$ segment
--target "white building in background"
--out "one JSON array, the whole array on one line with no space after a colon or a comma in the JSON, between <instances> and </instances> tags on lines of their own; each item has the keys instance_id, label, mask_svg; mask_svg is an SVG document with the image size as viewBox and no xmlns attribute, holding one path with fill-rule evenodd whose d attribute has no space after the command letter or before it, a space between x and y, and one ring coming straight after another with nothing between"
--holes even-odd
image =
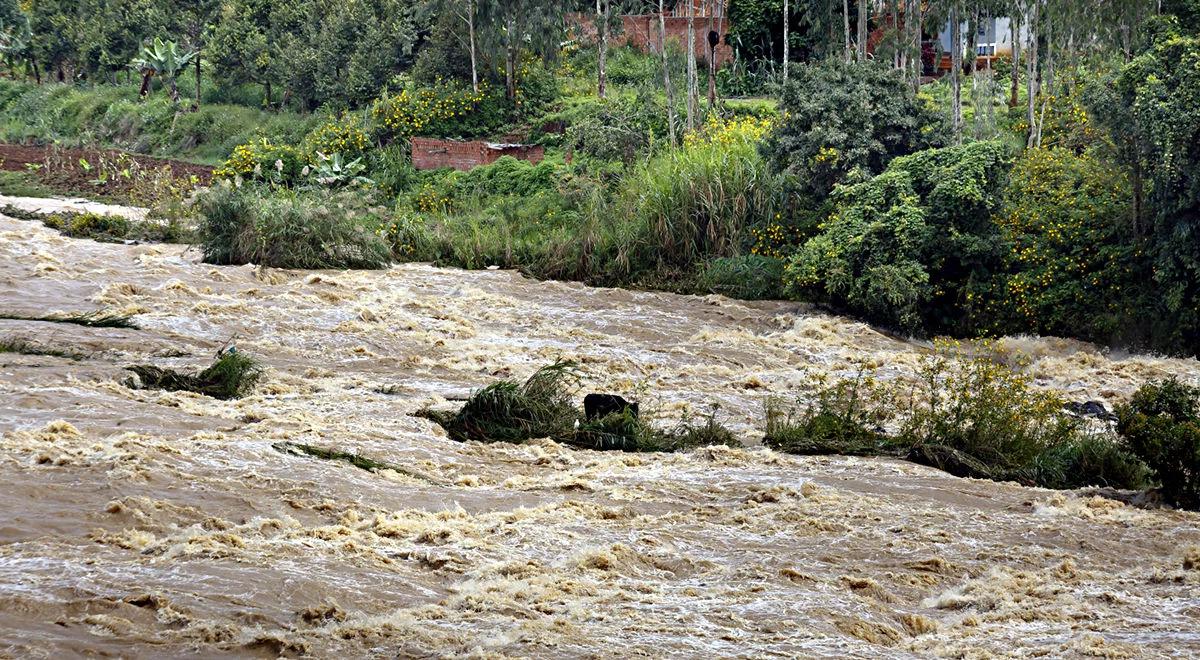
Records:
<instances>
[{"instance_id":1,"label":"white building in background","mask_svg":"<svg viewBox=\"0 0 1200 660\"><path fill-rule=\"evenodd\" d=\"M982 20L978 27L976 53L978 57L987 58L1000 56L1009 57L1013 54L1014 38L1019 38L1023 46L1028 43L1028 32L1023 24L1018 35L1014 35L1011 18L1005 17L995 17ZM949 53L953 50L951 25L948 21L938 36L943 53ZM969 25L964 21L960 27L964 50L970 43Z\"/></svg>"}]
</instances>

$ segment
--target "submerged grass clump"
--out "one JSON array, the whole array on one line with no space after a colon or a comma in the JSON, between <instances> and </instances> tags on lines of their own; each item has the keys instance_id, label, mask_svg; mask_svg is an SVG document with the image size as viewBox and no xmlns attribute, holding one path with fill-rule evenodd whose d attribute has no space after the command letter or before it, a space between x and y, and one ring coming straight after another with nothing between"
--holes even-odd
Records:
<instances>
[{"instance_id":1,"label":"submerged grass clump","mask_svg":"<svg viewBox=\"0 0 1200 660\"><path fill-rule=\"evenodd\" d=\"M182 243L191 241L191 231L178 221L164 222L130 220L122 216L89 212L62 211L48 214L28 211L10 205L0 206L0 214L19 219L38 222L70 238L87 238L102 242L141 241L149 242Z\"/></svg>"},{"instance_id":2,"label":"submerged grass clump","mask_svg":"<svg viewBox=\"0 0 1200 660\"><path fill-rule=\"evenodd\" d=\"M416 415L432 420L444 428L453 440L466 441L518 443L537 438L549 438L561 443L588 449L652 452L685 450L690 448L717 444L742 446L733 434L715 420L715 409L699 424L686 419L670 430L657 429L629 410L584 422L584 412L573 402L580 381L573 362L561 361L537 370L524 384L506 380L494 383L474 393L457 412L421 410Z\"/></svg>"},{"instance_id":3,"label":"submerged grass clump","mask_svg":"<svg viewBox=\"0 0 1200 660\"><path fill-rule=\"evenodd\" d=\"M223 352L211 366L196 374L188 374L151 365L137 365L126 368L137 375L141 389L158 389L170 391L189 391L220 399L240 398L250 392L261 376L263 368L257 360L243 353L231 350Z\"/></svg>"},{"instance_id":4,"label":"submerged grass clump","mask_svg":"<svg viewBox=\"0 0 1200 660\"><path fill-rule=\"evenodd\" d=\"M34 321L73 324L87 327L140 329L132 320L132 315L97 311L77 314L36 316L5 313L0 313L0 319L11 320Z\"/></svg>"},{"instance_id":5,"label":"submerged grass clump","mask_svg":"<svg viewBox=\"0 0 1200 660\"><path fill-rule=\"evenodd\" d=\"M357 468L371 472L376 472L382 470L390 470L417 479L425 481L432 481L428 478L415 473L397 465L376 460L359 454L317 447L312 445L285 441L272 444L272 448L282 453L295 456L305 456L325 460L345 462Z\"/></svg>"},{"instance_id":6,"label":"submerged grass clump","mask_svg":"<svg viewBox=\"0 0 1200 660\"><path fill-rule=\"evenodd\" d=\"M0 338L0 353L9 353L29 355L58 357L77 361L83 359L83 355L76 352L41 345L19 338L8 337L10 338Z\"/></svg>"}]
</instances>

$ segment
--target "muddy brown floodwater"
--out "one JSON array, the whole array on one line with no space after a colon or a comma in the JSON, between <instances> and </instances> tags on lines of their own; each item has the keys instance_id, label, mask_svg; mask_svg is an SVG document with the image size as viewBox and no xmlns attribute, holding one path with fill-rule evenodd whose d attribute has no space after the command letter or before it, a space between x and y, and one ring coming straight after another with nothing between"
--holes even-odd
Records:
<instances>
[{"instance_id":1,"label":"muddy brown floodwater","mask_svg":"<svg viewBox=\"0 0 1200 660\"><path fill-rule=\"evenodd\" d=\"M465 272L411 264L374 272L304 272L204 265L182 247L113 245L63 238L36 223L0 218L0 308L16 315L115 309L135 315L141 330L90 328L41 322L0 321L0 337L21 337L87 354L82 360L0 353L0 657L237 655L551 657L1006 657L1155 657L1200 655L1200 515L1166 510L1145 510L1090 495L955 478L931 469L891 460L791 457L757 447L763 398L793 392L812 372L847 373L855 359L875 360L889 377L907 377L930 348L795 305L624 291L529 280L505 271ZM579 360L593 389L653 393L667 417L714 402L750 449L709 448L674 456L578 451L543 440L519 446L458 444L412 412L505 376L518 378L559 357ZM1148 377L1200 375L1197 361L1110 355L1075 341L1019 338L1002 341L1000 350L1029 357L1036 382L1078 399L1121 400ZM126 388L122 368L134 362L200 368L233 336L240 349L262 357L270 369L254 395L236 402ZM405 466L412 474L367 472L343 463L282 454L271 447L280 440L309 443Z\"/></svg>"}]
</instances>

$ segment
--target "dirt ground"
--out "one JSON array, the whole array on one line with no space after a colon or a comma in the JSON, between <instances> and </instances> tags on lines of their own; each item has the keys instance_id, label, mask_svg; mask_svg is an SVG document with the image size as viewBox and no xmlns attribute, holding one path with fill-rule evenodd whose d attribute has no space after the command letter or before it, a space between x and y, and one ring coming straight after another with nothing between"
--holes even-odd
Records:
<instances>
[{"instance_id":1,"label":"dirt ground","mask_svg":"<svg viewBox=\"0 0 1200 660\"><path fill-rule=\"evenodd\" d=\"M0 144L0 170L32 173L38 182L56 191L76 195L86 192L101 196L118 197L130 191L131 183L120 177L111 177L103 186L95 183L103 163L121 163L121 168L130 167L130 161L143 170L150 171L170 166L173 178L197 177L198 183L205 184L211 179L213 167L205 165L128 153L116 150L84 149L67 148L49 145ZM83 167L81 160L86 161L92 168Z\"/></svg>"}]
</instances>

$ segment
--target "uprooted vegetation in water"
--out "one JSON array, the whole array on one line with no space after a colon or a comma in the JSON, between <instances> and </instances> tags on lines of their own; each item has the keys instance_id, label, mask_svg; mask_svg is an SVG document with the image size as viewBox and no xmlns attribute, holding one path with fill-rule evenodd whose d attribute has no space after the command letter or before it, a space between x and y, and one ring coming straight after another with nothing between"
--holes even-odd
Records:
<instances>
[{"instance_id":1,"label":"uprooted vegetation in water","mask_svg":"<svg viewBox=\"0 0 1200 660\"><path fill-rule=\"evenodd\" d=\"M7 353L40 356L58 357L77 361L83 359L83 355L77 352L45 345L17 337L5 337L0 339L0 353Z\"/></svg>"},{"instance_id":2,"label":"uprooted vegetation in water","mask_svg":"<svg viewBox=\"0 0 1200 660\"><path fill-rule=\"evenodd\" d=\"M29 211L8 205L0 207L0 214L24 220L41 222L45 226L71 238L85 238L103 242L122 242L126 241L176 243L186 243L192 241L192 231L179 221L132 220L119 215L91 212L60 211L51 213Z\"/></svg>"},{"instance_id":3,"label":"uprooted vegetation in water","mask_svg":"<svg viewBox=\"0 0 1200 660\"><path fill-rule=\"evenodd\" d=\"M281 453L294 456L303 456L323 460L344 462L352 466L372 473L384 470L390 470L409 477L430 482L429 478L395 464L376 460L360 454L318 447L313 445L286 441L272 444L272 448Z\"/></svg>"},{"instance_id":4,"label":"uprooted vegetation in water","mask_svg":"<svg viewBox=\"0 0 1200 660\"><path fill-rule=\"evenodd\" d=\"M457 412L422 409L417 415L431 420L443 427L452 439L466 441L518 443L537 438L549 438L560 443L587 449L645 452L669 452L710 445L742 446L734 434L715 420L715 408L698 423L686 418L670 429L656 428L629 409L586 421L584 413L574 402L579 386L580 377L573 362L560 361L539 369L523 383L507 380L496 382L475 392Z\"/></svg>"},{"instance_id":5,"label":"uprooted vegetation in water","mask_svg":"<svg viewBox=\"0 0 1200 660\"><path fill-rule=\"evenodd\" d=\"M49 322L70 324L96 328L110 328L139 329L130 315L100 311L69 314L57 314L38 316L7 313L0 313L0 319L9 320Z\"/></svg>"},{"instance_id":6,"label":"uprooted vegetation in water","mask_svg":"<svg viewBox=\"0 0 1200 660\"><path fill-rule=\"evenodd\" d=\"M187 391L225 400L239 398L249 393L262 375L262 366L256 359L244 353L232 350L222 352L214 363L198 373L191 374L151 365L135 365L127 368L137 376L136 386L141 389L158 389L170 391Z\"/></svg>"},{"instance_id":7,"label":"uprooted vegetation in water","mask_svg":"<svg viewBox=\"0 0 1200 660\"><path fill-rule=\"evenodd\" d=\"M1092 486L1138 489L1147 486L1149 469L1110 432L1087 428L1081 420L1064 412L1064 402L1055 394L1033 389L1029 377L985 355L970 355L959 346L944 345L922 365L917 382L908 387L879 383L872 368L862 364L854 376L829 382L819 377L813 387L815 392L806 404L787 404L777 399L767 402L765 445L793 454L830 454L895 457L934 467L957 476L1019 482L1023 484L1065 489Z\"/></svg>"}]
</instances>

